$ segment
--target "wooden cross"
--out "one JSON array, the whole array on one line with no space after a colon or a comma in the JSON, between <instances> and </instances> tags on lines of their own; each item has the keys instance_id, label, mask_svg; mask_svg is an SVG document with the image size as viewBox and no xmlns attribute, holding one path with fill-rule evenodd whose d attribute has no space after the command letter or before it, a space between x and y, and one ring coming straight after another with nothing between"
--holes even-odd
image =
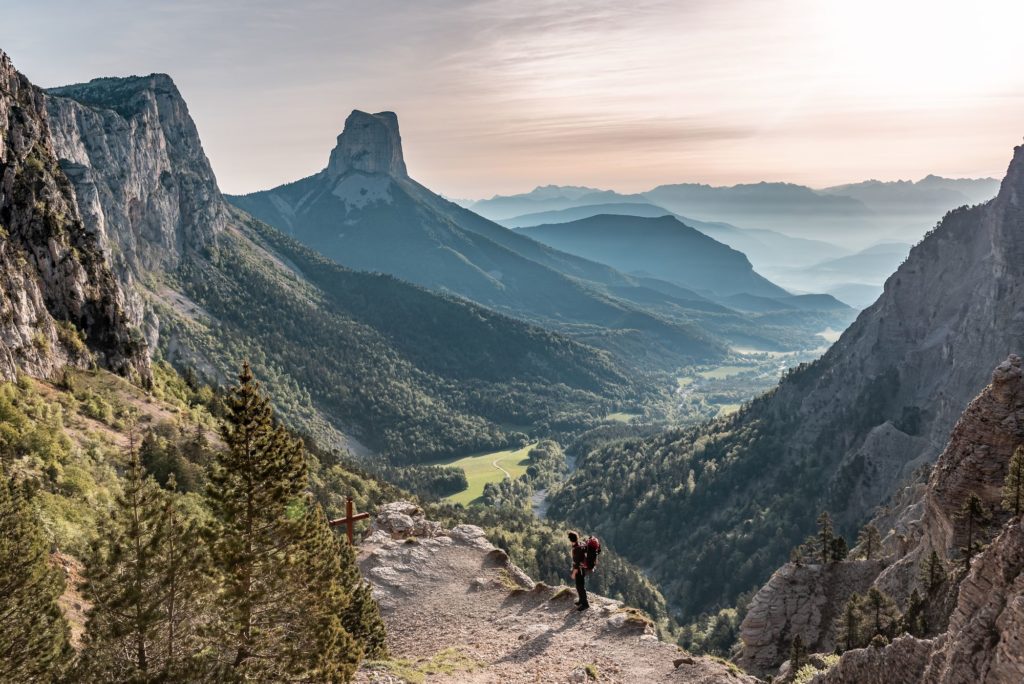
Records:
<instances>
[{"instance_id":1,"label":"wooden cross","mask_svg":"<svg viewBox=\"0 0 1024 684\"><path fill-rule=\"evenodd\" d=\"M355 522L369 518L370 514L365 512L357 514L354 513L354 505L351 497L346 497L346 517L328 521L331 527L335 527L344 524L346 527L347 537L350 545L354 543L354 526Z\"/></svg>"}]
</instances>

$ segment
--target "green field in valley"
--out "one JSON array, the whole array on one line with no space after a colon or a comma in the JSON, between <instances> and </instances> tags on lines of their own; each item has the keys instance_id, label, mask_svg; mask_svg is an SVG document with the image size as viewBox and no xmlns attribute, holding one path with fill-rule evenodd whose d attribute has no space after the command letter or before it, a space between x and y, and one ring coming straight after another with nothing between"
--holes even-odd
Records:
<instances>
[{"instance_id":1,"label":"green field in valley","mask_svg":"<svg viewBox=\"0 0 1024 684\"><path fill-rule=\"evenodd\" d=\"M611 413L605 416L605 420L623 423L628 423L633 419L638 417L642 414L637 413L623 412L614 412L616 413Z\"/></svg>"},{"instance_id":2,"label":"green field in valley","mask_svg":"<svg viewBox=\"0 0 1024 684\"><path fill-rule=\"evenodd\" d=\"M706 379L723 379L740 373L745 371L752 370L748 367L731 365L717 367L706 371L699 372L700 376Z\"/></svg>"},{"instance_id":3,"label":"green field in valley","mask_svg":"<svg viewBox=\"0 0 1024 684\"><path fill-rule=\"evenodd\" d=\"M436 465L447 465L459 467L465 472L469 485L467 489L444 499L448 502L467 505L481 496L485 485L490 482L496 483L508 476L514 479L525 473L528 462L528 453L537 443L533 443L517 450L505 450L469 456L437 463Z\"/></svg>"}]
</instances>

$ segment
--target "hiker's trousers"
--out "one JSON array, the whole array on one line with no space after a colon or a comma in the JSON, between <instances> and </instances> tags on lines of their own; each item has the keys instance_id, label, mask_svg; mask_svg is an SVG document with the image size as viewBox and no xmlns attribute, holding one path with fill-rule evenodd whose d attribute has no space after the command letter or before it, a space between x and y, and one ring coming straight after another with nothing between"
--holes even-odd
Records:
<instances>
[{"instance_id":1,"label":"hiker's trousers","mask_svg":"<svg viewBox=\"0 0 1024 684\"><path fill-rule=\"evenodd\" d=\"M575 580L578 597L580 605L587 605L588 603L587 593L585 585L585 579L586 571L583 567L577 569Z\"/></svg>"}]
</instances>

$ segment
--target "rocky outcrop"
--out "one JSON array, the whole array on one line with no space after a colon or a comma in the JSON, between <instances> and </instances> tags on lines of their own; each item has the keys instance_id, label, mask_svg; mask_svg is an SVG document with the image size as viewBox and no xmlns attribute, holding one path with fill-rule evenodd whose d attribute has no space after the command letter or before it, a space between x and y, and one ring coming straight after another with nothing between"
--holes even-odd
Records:
<instances>
[{"instance_id":1,"label":"rocky outcrop","mask_svg":"<svg viewBox=\"0 0 1024 684\"><path fill-rule=\"evenodd\" d=\"M142 77L102 78L49 90L46 102L55 148L62 169L73 184L78 208L89 230L101 237L108 259L130 295L129 309L134 323L141 324L146 316L149 342L155 349L158 324L138 293L147 273L172 271L189 252L210 252L227 223L227 210L185 102L170 77L161 73Z\"/></svg>"},{"instance_id":2,"label":"rocky outcrop","mask_svg":"<svg viewBox=\"0 0 1024 684\"><path fill-rule=\"evenodd\" d=\"M829 651L834 647L834 623L818 617L838 614L852 591L862 593L873 585L904 606L913 590L925 597L931 639L902 636L883 648L858 649L845 653L836 667L815 681L827 682L951 684L955 682L1024 682L1024 527L1001 509L1002 488L1014 449L1024 442L1024 361L1012 354L992 371L991 382L969 405L950 434L947 445L924 481L903 488L890 507L872 521L883 533L883 563L857 562L863 570L851 592L834 589L838 582L824 582L819 566L796 567L790 564L780 569L755 597L742 626L743 651L740 663L760 673L778 666L797 633L812 650ZM969 572L964 574L961 548L965 546L965 522L959 512L971 494L977 494L995 519L991 531L979 533L982 539L993 539L990 545L973 559ZM922 564L934 551L950 573L941 585L930 589L922 584ZM832 584L834 596L828 597L821 584Z\"/></svg>"},{"instance_id":3,"label":"rocky outcrop","mask_svg":"<svg viewBox=\"0 0 1024 684\"><path fill-rule=\"evenodd\" d=\"M946 631L933 639L918 639L906 635L881 648L859 649L845 653L833 670L812 680L818 684L888 684L895 682L910 684L960 684L966 682L993 684L1017 684L1024 681L1024 525L1017 519L1005 525L998 537L975 560L967 577L960 583L958 599Z\"/></svg>"},{"instance_id":4,"label":"rocky outcrop","mask_svg":"<svg viewBox=\"0 0 1024 684\"><path fill-rule=\"evenodd\" d=\"M71 186L58 165L47 120L44 93L15 70L7 55L0 51L0 275L0 377L11 379L20 371L39 377L51 376L65 364L86 365L93 358L114 371L145 381L150 375L144 340L126 316L124 294L104 259L101 242L80 218Z\"/></svg>"},{"instance_id":5,"label":"rocky outcrop","mask_svg":"<svg viewBox=\"0 0 1024 684\"><path fill-rule=\"evenodd\" d=\"M742 648L738 663L750 672L765 673L779 666L788 657L791 643L798 635L809 650L816 652L830 652L835 648L834 623L836 616L851 595L866 592L883 567L881 562L853 560L824 565L788 563L775 573L753 598L740 628Z\"/></svg>"},{"instance_id":6,"label":"rocky outcrop","mask_svg":"<svg viewBox=\"0 0 1024 684\"><path fill-rule=\"evenodd\" d=\"M536 583L511 561L505 552L489 543L480 527L464 524L448 529L426 518L422 509L410 502L395 502L379 507L368 536L359 545L359 559L364 576L370 581L387 628L389 653L410 670L425 662L430 682L501 682L505 684L599 681L638 682L658 681L697 684L754 684L758 681L727 662L688 655L677 647L659 640L650 621L640 613L615 601L591 594L591 610L581 613L574 609L571 589ZM367 663L356 677L358 682L397 683L414 679L393 674L388 663ZM450 664L446 669L430 665L441 659Z\"/></svg>"},{"instance_id":7,"label":"rocky outcrop","mask_svg":"<svg viewBox=\"0 0 1024 684\"><path fill-rule=\"evenodd\" d=\"M326 173L333 179L350 172L366 174L383 174L401 178L408 177L403 155L397 116L392 112L382 112L374 114L354 110L346 119L343 131L337 138L337 145L331 153Z\"/></svg>"}]
</instances>

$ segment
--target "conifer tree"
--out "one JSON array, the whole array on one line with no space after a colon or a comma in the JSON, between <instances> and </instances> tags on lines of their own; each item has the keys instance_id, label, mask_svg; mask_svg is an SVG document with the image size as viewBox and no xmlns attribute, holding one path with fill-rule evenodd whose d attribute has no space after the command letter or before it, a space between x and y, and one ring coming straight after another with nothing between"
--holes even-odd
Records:
<instances>
[{"instance_id":1,"label":"conifer tree","mask_svg":"<svg viewBox=\"0 0 1024 684\"><path fill-rule=\"evenodd\" d=\"M980 545L977 538L981 528L988 519L988 512L979 496L972 492L960 510L959 517L966 523L966 544L961 550L965 560L964 571L969 572L972 558Z\"/></svg>"},{"instance_id":2,"label":"conifer tree","mask_svg":"<svg viewBox=\"0 0 1024 684\"><path fill-rule=\"evenodd\" d=\"M793 639L791 643L790 654L790 671L795 673L799 671L800 667L804 664L807 654L807 649L801 636L798 633Z\"/></svg>"},{"instance_id":3,"label":"conifer tree","mask_svg":"<svg viewBox=\"0 0 1024 684\"><path fill-rule=\"evenodd\" d=\"M863 598L858 594L854 593L845 604L838 630L840 639L844 650L850 650L863 647L864 643L863 634Z\"/></svg>"},{"instance_id":4,"label":"conifer tree","mask_svg":"<svg viewBox=\"0 0 1024 684\"><path fill-rule=\"evenodd\" d=\"M103 524L86 563L84 592L93 604L89 614L77 676L86 681L125 681L140 682L177 681L196 673L199 645L197 633L207 585L201 546L194 528L178 510L174 492L164 492L153 478L147 476L136 451L131 451L121 491L109 520ZM173 475L168 485L174 486Z\"/></svg>"},{"instance_id":5,"label":"conifer tree","mask_svg":"<svg viewBox=\"0 0 1024 684\"><path fill-rule=\"evenodd\" d=\"M864 606L868 619L868 625L872 638L879 635L886 637L893 631L892 627L897 620L897 611L895 602L887 595L875 587L871 587L867 594Z\"/></svg>"},{"instance_id":6,"label":"conifer tree","mask_svg":"<svg viewBox=\"0 0 1024 684\"><path fill-rule=\"evenodd\" d=\"M313 505L306 494L307 476L304 447L276 422L268 399L262 394L247 363L226 400L226 413L222 434L227 449L219 451L210 475L209 500L215 523L211 531L213 562L221 573L223 585L217 600L217 620L212 633L219 648L221 664L232 676L260 680L305 680L335 682L350 678L361 650L339 621L349 599L341 584L341 559L331 541L333 537L318 506Z\"/></svg>"},{"instance_id":7,"label":"conifer tree","mask_svg":"<svg viewBox=\"0 0 1024 684\"><path fill-rule=\"evenodd\" d=\"M0 682L42 682L58 680L71 655L68 626L57 601L64 589L64 578L60 569L51 564L46 541L23 484L16 481L0 462Z\"/></svg>"},{"instance_id":8,"label":"conifer tree","mask_svg":"<svg viewBox=\"0 0 1024 684\"><path fill-rule=\"evenodd\" d=\"M916 588L915 588L909 597L907 607L901 619L901 626L902 630L916 637L923 637L927 631L927 622L925 612L926 605L925 601Z\"/></svg>"},{"instance_id":9,"label":"conifer tree","mask_svg":"<svg viewBox=\"0 0 1024 684\"><path fill-rule=\"evenodd\" d=\"M834 535L833 527L831 518L827 511L823 511L817 519L818 528L818 554L823 565L828 564L831 558L833 545Z\"/></svg>"},{"instance_id":10,"label":"conifer tree","mask_svg":"<svg viewBox=\"0 0 1024 684\"><path fill-rule=\"evenodd\" d=\"M930 553L923 562L919 574L919 578L926 592L929 596L933 595L947 580L947 570L945 564L933 548Z\"/></svg>"},{"instance_id":11,"label":"conifer tree","mask_svg":"<svg viewBox=\"0 0 1024 684\"><path fill-rule=\"evenodd\" d=\"M1015 450L1011 458L1003 489L1002 506L1015 517L1020 515L1024 504L1024 445L1020 445Z\"/></svg>"},{"instance_id":12,"label":"conifer tree","mask_svg":"<svg viewBox=\"0 0 1024 684\"><path fill-rule=\"evenodd\" d=\"M833 562L837 562L845 560L848 555L848 548L846 540L841 536L837 536L832 540L830 557Z\"/></svg>"},{"instance_id":13,"label":"conifer tree","mask_svg":"<svg viewBox=\"0 0 1024 684\"><path fill-rule=\"evenodd\" d=\"M874 524L869 524L863 528L858 536L857 543L864 558L869 561L876 557L880 550L881 542L881 536L879 531Z\"/></svg>"},{"instance_id":14,"label":"conifer tree","mask_svg":"<svg viewBox=\"0 0 1024 684\"><path fill-rule=\"evenodd\" d=\"M342 623L345 628L362 646L364 657L376 660L386 658L387 652L385 640L386 634L384 624L379 611L379 606L372 596L372 587L362 576L359 570L354 549L346 540L334 535L337 540L338 554L341 560L342 576L342 586L349 595L349 603L342 615Z\"/></svg>"}]
</instances>

